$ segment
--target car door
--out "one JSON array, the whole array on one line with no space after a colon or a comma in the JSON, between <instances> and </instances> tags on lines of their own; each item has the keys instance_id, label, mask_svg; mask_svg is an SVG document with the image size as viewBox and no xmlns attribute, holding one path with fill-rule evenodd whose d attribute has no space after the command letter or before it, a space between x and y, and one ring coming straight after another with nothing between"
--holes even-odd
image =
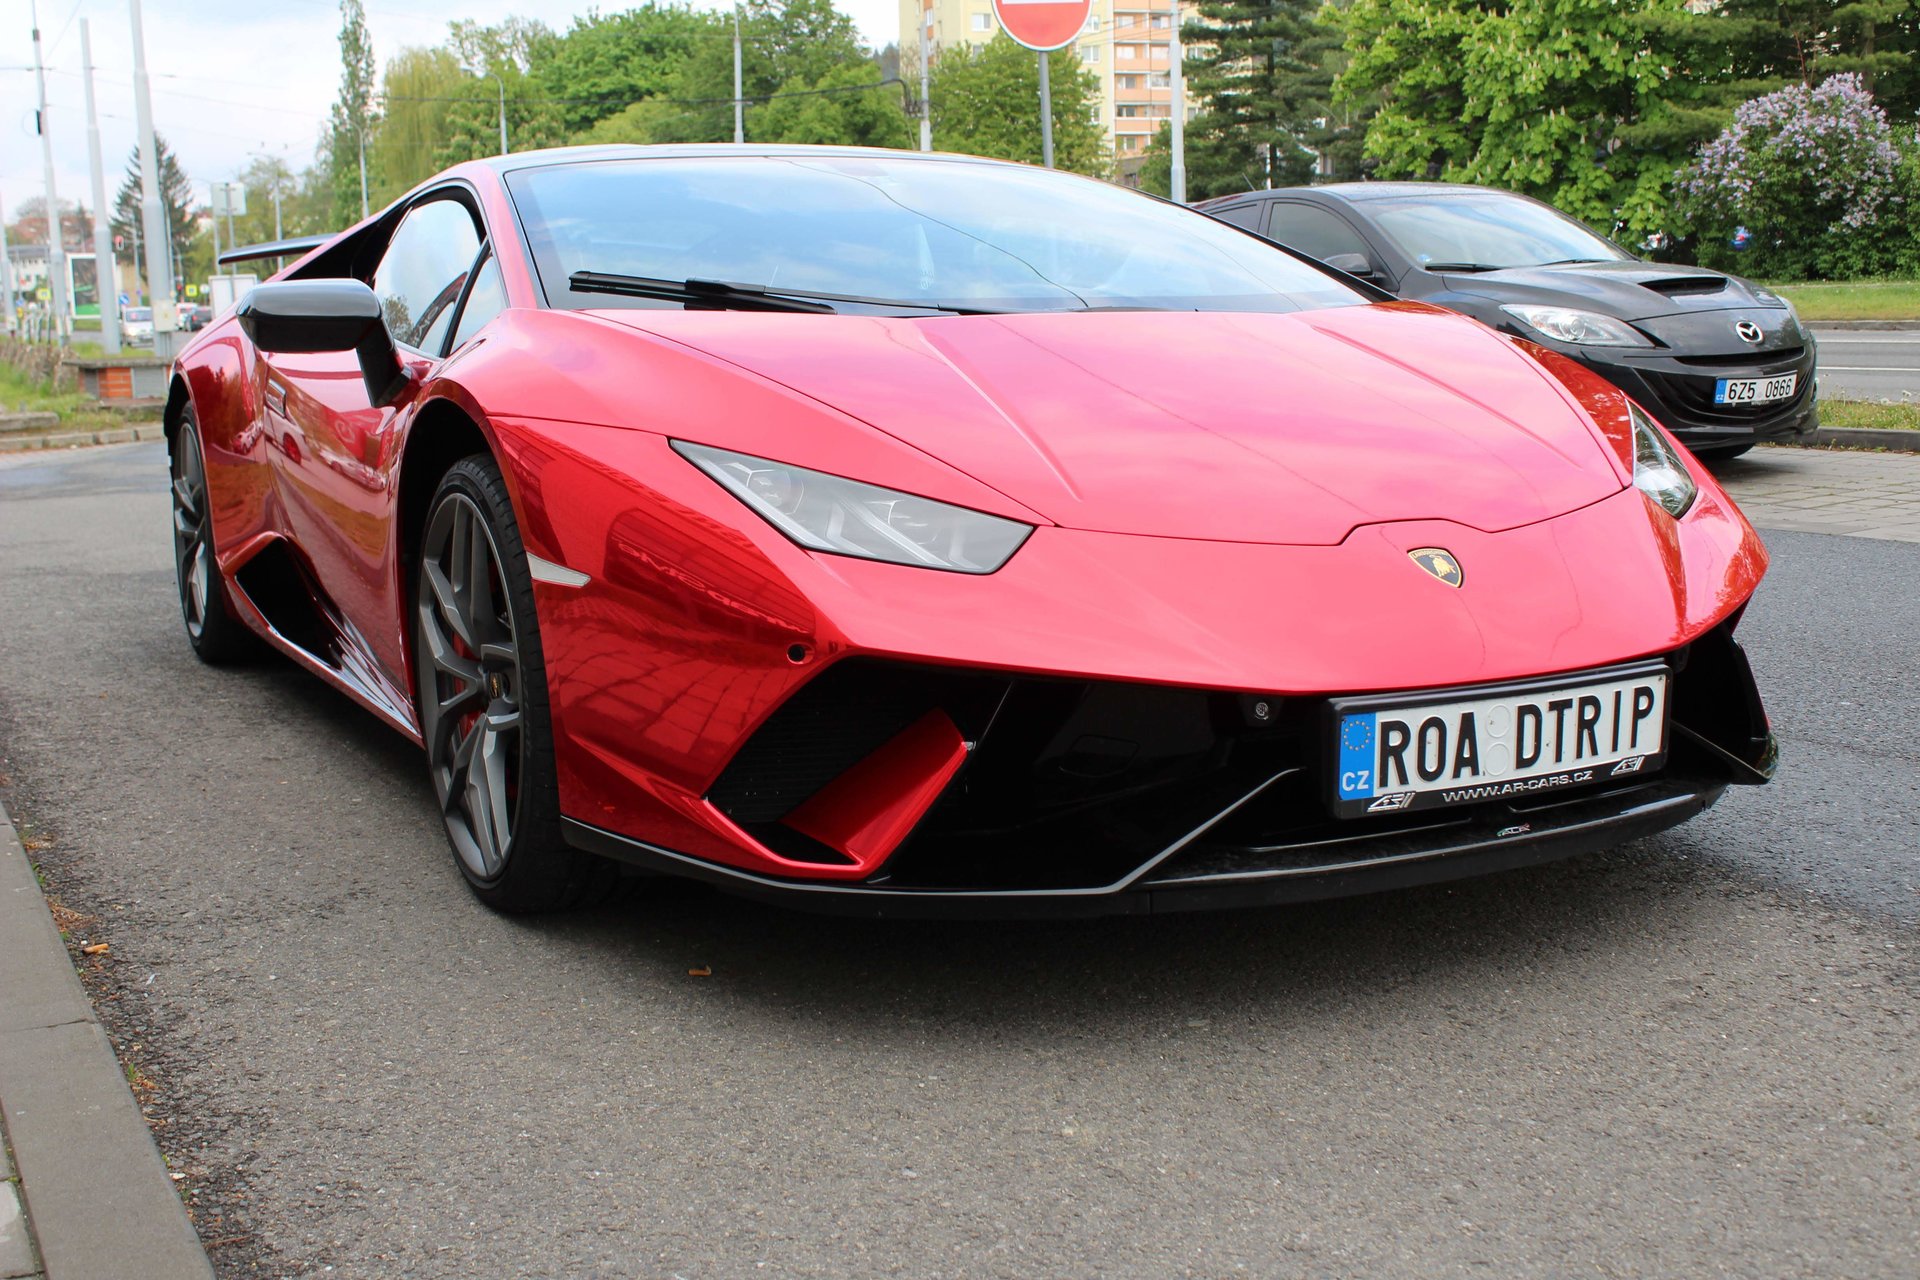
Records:
<instances>
[{"instance_id":1,"label":"car door","mask_svg":"<svg viewBox=\"0 0 1920 1280\"><path fill-rule=\"evenodd\" d=\"M389 532L397 495L388 483L411 400L390 407L372 404L353 352L267 356L267 413L278 447L273 453L288 529L335 609L345 652L335 656L343 665L370 661L396 694L405 691L404 646ZM442 358L469 279L482 260L485 239L478 219L461 192L430 193L407 211L376 261L365 273L402 361L416 382L429 376Z\"/></svg>"},{"instance_id":2,"label":"car door","mask_svg":"<svg viewBox=\"0 0 1920 1280\"><path fill-rule=\"evenodd\" d=\"M1346 268L1347 263L1333 264L1332 259L1345 255L1358 255L1367 261L1370 272L1351 272L1384 288L1392 289L1395 283L1382 258L1347 219L1325 206L1302 200L1276 199L1268 202L1267 222L1262 232L1266 237L1317 260Z\"/></svg>"}]
</instances>

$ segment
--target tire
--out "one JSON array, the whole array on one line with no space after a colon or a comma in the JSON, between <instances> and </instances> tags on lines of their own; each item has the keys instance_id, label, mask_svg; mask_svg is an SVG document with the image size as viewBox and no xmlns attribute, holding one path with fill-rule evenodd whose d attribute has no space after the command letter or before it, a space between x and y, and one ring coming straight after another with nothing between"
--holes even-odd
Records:
<instances>
[{"instance_id":1,"label":"tire","mask_svg":"<svg viewBox=\"0 0 1920 1280\"><path fill-rule=\"evenodd\" d=\"M171 448L169 461L176 584L185 631L197 658L211 665L233 665L255 657L261 648L258 638L228 609L225 585L217 567L211 524L206 469L197 421L190 406L184 412Z\"/></svg>"},{"instance_id":2,"label":"tire","mask_svg":"<svg viewBox=\"0 0 1920 1280\"><path fill-rule=\"evenodd\" d=\"M562 836L546 678L530 573L517 525L499 469L489 455L477 454L455 463L441 479L428 510L414 573L413 623L416 702L433 786L457 865L479 900L504 913L532 913L576 908L605 897L620 877L615 863L567 846Z\"/></svg>"},{"instance_id":3,"label":"tire","mask_svg":"<svg viewBox=\"0 0 1920 1280\"><path fill-rule=\"evenodd\" d=\"M1751 443L1745 443L1736 445L1703 447L1694 450L1697 457L1706 462L1717 462L1730 460L1744 455L1755 446Z\"/></svg>"}]
</instances>

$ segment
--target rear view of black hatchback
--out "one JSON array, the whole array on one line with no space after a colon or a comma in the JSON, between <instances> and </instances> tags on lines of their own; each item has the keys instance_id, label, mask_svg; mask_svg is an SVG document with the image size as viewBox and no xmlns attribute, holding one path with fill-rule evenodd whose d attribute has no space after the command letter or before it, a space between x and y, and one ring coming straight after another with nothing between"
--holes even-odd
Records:
<instances>
[{"instance_id":1,"label":"rear view of black hatchback","mask_svg":"<svg viewBox=\"0 0 1920 1280\"><path fill-rule=\"evenodd\" d=\"M1215 199L1197 208L1407 298L1445 306L1578 360L1622 388L1702 457L1733 457L1762 441L1794 438L1816 427L1815 343L1786 301L1758 284L1700 268L1644 262L1544 203L1510 193L1466 184L1377 182L1257 191Z\"/></svg>"}]
</instances>

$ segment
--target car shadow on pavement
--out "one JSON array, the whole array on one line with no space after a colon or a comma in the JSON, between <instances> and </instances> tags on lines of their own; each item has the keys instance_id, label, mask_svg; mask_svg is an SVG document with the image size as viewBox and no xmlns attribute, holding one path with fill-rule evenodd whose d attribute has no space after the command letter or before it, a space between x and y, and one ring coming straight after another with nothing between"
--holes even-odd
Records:
<instances>
[{"instance_id":1,"label":"car shadow on pavement","mask_svg":"<svg viewBox=\"0 0 1920 1280\"><path fill-rule=\"evenodd\" d=\"M1689 912L1707 899L1692 883L1696 868L1658 838L1608 854L1466 882L1315 903L1214 913L1064 922L878 921L809 915L740 899L691 883L646 881L627 902L571 917L525 922L551 945L589 957L610 983L640 998L664 982L685 986L693 1001L763 1005L850 1038L953 1036L1134 1038L1188 1025L1312 1021L1337 1011L1355 1015L1411 997L1454 1002L1521 983L1592 980L1593 972L1635 965L1650 936L1685 937Z\"/></svg>"}]
</instances>

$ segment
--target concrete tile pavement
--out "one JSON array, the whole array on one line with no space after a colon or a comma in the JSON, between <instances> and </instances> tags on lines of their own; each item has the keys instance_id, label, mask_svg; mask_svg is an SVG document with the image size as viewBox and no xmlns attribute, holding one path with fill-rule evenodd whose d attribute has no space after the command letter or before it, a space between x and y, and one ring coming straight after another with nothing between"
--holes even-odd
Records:
<instances>
[{"instance_id":1,"label":"concrete tile pavement","mask_svg":"<svg viewBox=\"0 0 1920 1280\"><path fill-rule=\"evenodd\" d=\"M1786 447L1761 447L1742 457L1714 466L1720 481L1756 527L1920 543L1920 454L1867 452Z\"/></svg>"}]
</instances>

